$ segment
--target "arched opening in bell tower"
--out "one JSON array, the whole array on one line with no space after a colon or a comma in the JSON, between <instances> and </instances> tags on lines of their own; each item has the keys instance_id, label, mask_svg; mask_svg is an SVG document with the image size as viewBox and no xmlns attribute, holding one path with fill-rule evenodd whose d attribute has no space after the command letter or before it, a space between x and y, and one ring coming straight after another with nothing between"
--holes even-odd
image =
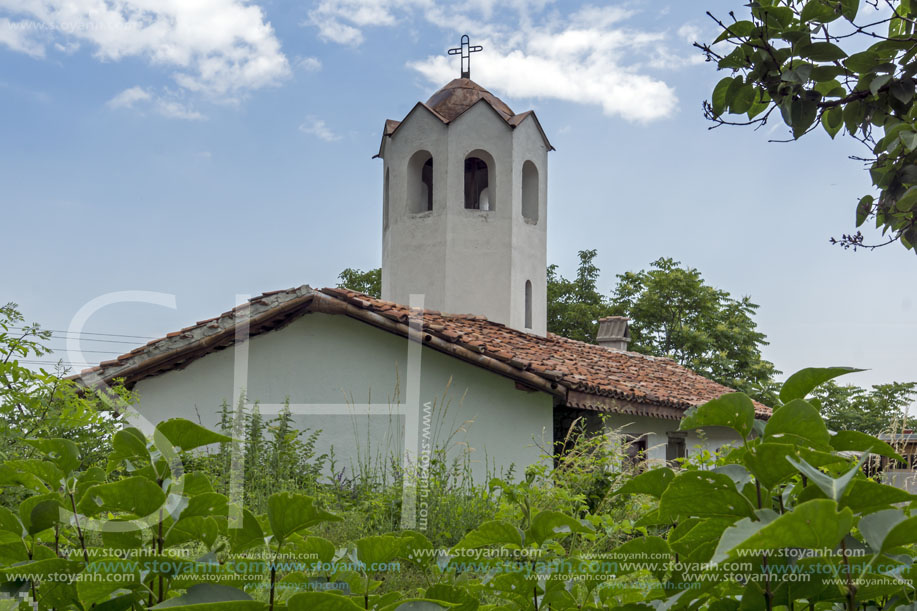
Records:
<instances>
[{"instance_id":1,"label":"arched opening in bell tower","mask_svg":"<svg viewBox=\"0 0 917 611\"><path fill-rule=\"evenodd\" d=\"M525 284L525 293L524 297L525 301L524 323L525 329L531 329L533 324L533 291L532 282L528 279Z\"/></svg>"},{"instance_id":2,"label":"arched opening in bell tower","mask_svg":"<svg viewBox=\"0 0 917 611\"><path fill-rule=\"evenodd\" d=\"M391 185L390 184L390 168L385 169L383 199L383 228L387 229L389 224L390 194Z\"/></svg>"},{"instance_id":3,"label":"arched opening in bell tower","mask_svg":"<svg viewBox=\"0 0 917 611\"><path fill-rule=\"evenodd\" d=\"M428 151L422 150L415 153L411 158L408 164L407 181L408 211L412 213L419 213L433 210L433 161L432 156Z\"/></svg>"},{"instance_id":4,"label":"arched opening in bell tower","mask_svg":"<svg viewBox=\"0 0 917 611\"><path fill-rule=\"evenodd\" d=\"M492 178L493 159L483 151L472 151L466 158L464 164L464 208L469 209L488 211L495 209L494 195L495 191Z\"/></svg>"},{"instance_id":5,"label":"arched opening in bell tower","mask_svg":"<svg viewBox=\"0 0 917 611\"><path fill-rule=\"evenodd\" d=\"M522 212L523 218L533 224L538 222L539 202L539 179L537 167L532 161L527 160L523 165L522 170Z\"/></svg>"}]
</instances>

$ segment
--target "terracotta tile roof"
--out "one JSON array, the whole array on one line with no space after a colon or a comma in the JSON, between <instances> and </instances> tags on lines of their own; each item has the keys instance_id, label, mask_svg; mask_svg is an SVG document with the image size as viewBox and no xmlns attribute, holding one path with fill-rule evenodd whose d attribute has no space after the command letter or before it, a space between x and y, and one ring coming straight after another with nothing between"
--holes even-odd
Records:
<instances>
[{"instance_id":1,"label":"terracotta tile roof","mask_svg":"<svg viewBox=\"0 0 917 611\"><path fill-rule=\"evenodd\" d=\"M184 366L210 352L231 346L235 341L236 327L244 315L251 336L276 329L309 312L342 314L404 336L413 333L428 346L515 379L522 384L553 394L567 405L588 409L677 419L686 408L706 402L731 390L667 359L630 352L616 351L550 334L543 337L515 330L477 315L440 313L432 310L417 310L345 289L331 288L316 290L303 286L293 289L266 293L217 317L203 321L87 370L74 377L87 385L123 377L129 386L141 379ZM770 409L757 403L758 415L769 416Z\"/></svg>"}]
</instances>

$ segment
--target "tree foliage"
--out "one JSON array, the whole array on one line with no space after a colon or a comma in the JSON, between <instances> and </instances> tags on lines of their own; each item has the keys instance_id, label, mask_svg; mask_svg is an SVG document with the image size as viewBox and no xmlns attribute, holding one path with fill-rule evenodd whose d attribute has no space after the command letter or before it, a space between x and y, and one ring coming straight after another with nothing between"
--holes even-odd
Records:
<instances>
[{"instance_id":1,"label":"tree foliage","mask_svg":"<svg viewBox=\"0 0 917 611\"><path fill-rule=\"evenodd\" d=\"M551 264L547 270L547 327L549 331L567 338L595 344L599 319L612 313L611 307L606 296L597 290L597 283L601 270L592 262L597 254L597 250L583 250L578 253L579 261L576 276L572 279L566 279L558 273L557 265Z\"/></svg>"},{"instance_id":2,"label":"tree foliage","mask_svg":"<svg viewBox=\"0 0 917 611\"><path fill-rule=\"evenodd\" d=\"M338 287L353 290L370 296L376 298L381 298L381 268L376 268L365 271L354 268L347 268L338 275Z\"/></svg>"},{"instance_id":3,"label":"tree foliage","mask_svg":"<svg viewBox=\"0 0 917 611\"><path fill-rule=\"evenodd\" d=\"M778 373L773 364L761 357L761 348L767 344L765 335L759 331L753 317L758 306L747 297L735 299L729 293L706 284L698 270L684 266L672 259L662 258L654 262L648 270L621 274L609 298L596 289L600 271L594 263L595 249L579 252L580 262L575 278L567 279L559 275L554 264L548 270L548 331L573 339L595 344L599 318L610 315L621 315L630 318L631 341L627 349L651 355L668 357L697 372L729 387L745 391L767 404L773 402L772 379Z\"/></svg>"},{"instance_id":4,"label":"tree foliage","mask_svg":"<svg viewBox=\"0 0 917 611\"><path fill-rule=\"evenodd\" d=\"M709 102L704 103L705 116L719 124L762 125L776 112L790 129L793 140L821 127L833 138L841 132L863 143L868 151L865 162L878 195L868 194L859 199L854 218L858 228L871 219L888 239L883 245L898 240L910 250L917 244L917 109L914 104L917 69L917 4L911 0L752 0L738 17L731 11L727 20L712 16L722 31L712 44L698 44L709 60L731 73L716 84ZM831 241L852 248L878 246L865 244L862 232Z\"/></svg>"},{"instance_id":5,"label":"tree foliage","mask_svg":"<svg viewBox=\"0 0 917 611\"><path fill-rule=\"evenodd\" d=\"M887 384L874 385L869 389L848 385L839 385L833 382L829 382L820 387L814 395L820 404L820 410L828 426L834 430L853 430L876 435L881 433L894 432L904 428L912 428L917 423L917 419L908 416L908 409L917 399L917 382L906 383L894 382Z\"/></svg>"},{"instance_id":6,"label":"tree foliage","mask_svg":"<svg viewBox=\"0 0 917 611\"><path fill-rule=\"evenodd\" d=\"M651 355L668 357L685 366L728 387L744 391L769 405L773 402L772 379L778 373L772 363L762 358L761 349L767 345L766 336L758 330L753 317L758 307L747 295L736 299L727 292L708 285L699 271L668 258L661 258L651 264L650 269L620 274L610 301L612 313L630 317L632 338L629 349Z\"/></svg>"},{"instance_id":7,"label":"tree foliage","mask_svg":"<svg viewBox=\"0 0 917 611\"><path fill-rule=\"evenodd\" d=\"M116 385L104 391L96 391L79 387L72 381L61 377L62 369L52 373L42 369L32 370L19 362L51 354L46 345L52 335L35 324L27 324L13 302L0 307L0 455L7 458L30 458L36 450L23 442L23 438L36 437L67 438L87 449L89 459L105 449L100 442L109 437L122 410L132 402L133 398L122 386Z\"/></svg>"}]
</instances>

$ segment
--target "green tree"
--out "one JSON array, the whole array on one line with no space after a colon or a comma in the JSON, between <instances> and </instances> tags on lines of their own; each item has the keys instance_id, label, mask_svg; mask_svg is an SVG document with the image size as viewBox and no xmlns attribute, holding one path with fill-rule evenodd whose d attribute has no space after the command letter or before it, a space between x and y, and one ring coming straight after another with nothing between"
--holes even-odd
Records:
<instances>
[{"instance_id":1,"label":"green tree","mask_svg":"<svg viewBox=\"0 0 917 611\"><path fill-rule=\"evenodd\" d=\"M864 159L878 195L867 194L858 201L855 218L857 228L872 218L887 240L878 244L866 244L861 231L831 241L847 248L872 248L897 241L910 250L917 246L917 108L914 104L917 64L917 4L912 0L753 0L742 7L740 18L730 11L728 20L712 16L722 32L711 44L696 44L719 69L731 72L716 84L710 101L704 103L705 116L719 125L763 125L777 110L795 140L821 126L833 138L842 131L865 145L868 151Z\"/></svg>"},{"instance_id":2,"label":"green tree","mask_svg":"<svg viewBox=\"0 0 917 611\"><path fill-rule=\"evenodd\" d=\"M870 390L852 385L838 385L832 381L819 388L813 395L820 401L820 411L828 426L834 430L853 430L874 435L912 427L917 423L917 419L908 416L908 409L917 399L917 382L905 383L895 382L888 384L873 385Z\"/></svg>"},{"instance_id":3,"label":"green tree","mask_svg":"<svg viewBox=\"0 0 917 611\"><path fill-rule=\"evenodd\" d=\"M631 350L657 356L665 356L715 381L748 394L765 403L773 403L773 378L778 372L772 363L762 358L761 348L767 345L766 336L758 330L753 316L759 306L746 296L736 299L727 292L710 286L705 283L699 271L668 258L661 258L654 262L649 270L620 274L611 299L611 312L631 318Z\"/></svg>"},{"instance_id":4,"label":"green tree","mask_svg":"<svg viewBox=\"0 0 917 611\"><path fill-rule=\"evenodd\" d=\"M547 326L549 331L567 338L595 344L599 318L612 314L608 299L597 290L596 285L600 272L593 262L597 250L585 250L578 253L580 261L575 278L567 280L557 272L557 265L550 265L547 270Z\"/></svg>"},{"instance_id":5,"label":"green tree","mask_svg":"<svg viewBox=\"0 0 917 611\"><path fill-rule=\"evenodd\" d=\"M337 286L340 288L345 288L366 294L372 297L381 298L381 268L372 269L365 271L354 268L347 268L339 274L338 278L339 282Z\"/></svg>"}]
</instances>

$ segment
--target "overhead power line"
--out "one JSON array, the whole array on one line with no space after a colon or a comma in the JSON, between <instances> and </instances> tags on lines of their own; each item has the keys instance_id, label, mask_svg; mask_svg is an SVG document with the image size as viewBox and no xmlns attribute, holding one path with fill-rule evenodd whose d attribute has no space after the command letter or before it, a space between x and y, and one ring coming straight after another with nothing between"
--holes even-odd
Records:
<instances>
[{"instance_id":1,"label":"overhead power line","mask_svg":"<svg viewBox=\"0 0 917 611\"><path fill-rule=\"evenodd\" d=\"M94 335L98 336L143 339L149 340L156 339L156 337L119 334L109 333L83 332L73 332L61 330L39 329L42 331L46 331L51 333L66 334L73 334L85 336ZM25 327L12 326L9 328L19 330L26 330Z\"/></svg>"}]
</instances>

